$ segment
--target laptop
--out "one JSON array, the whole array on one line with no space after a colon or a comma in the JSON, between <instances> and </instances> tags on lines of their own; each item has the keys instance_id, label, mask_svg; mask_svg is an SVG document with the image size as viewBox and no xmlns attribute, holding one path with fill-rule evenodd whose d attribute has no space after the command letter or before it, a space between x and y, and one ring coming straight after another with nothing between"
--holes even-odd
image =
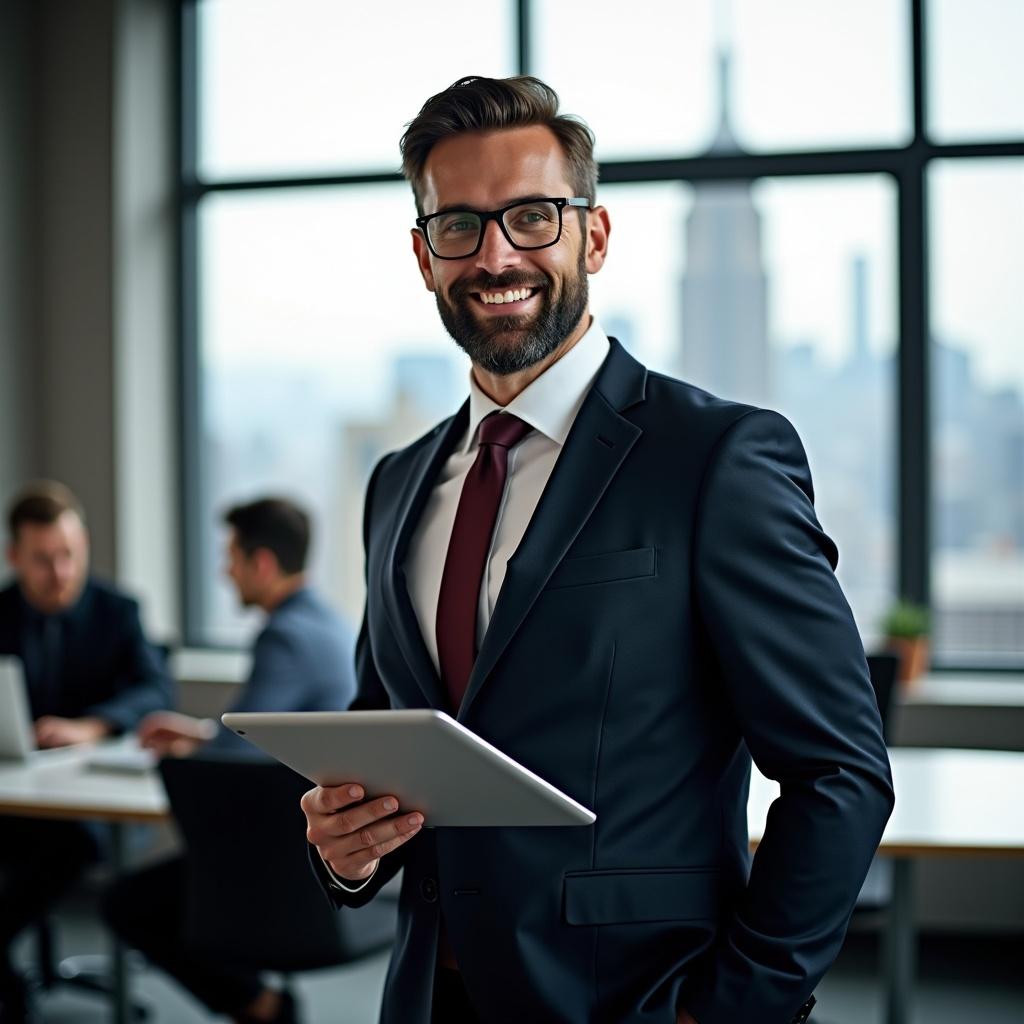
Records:
<instances>
[{"instance_id":1,"label":"laptop","mask_svg":"<svg viewBox=\"0 0 1024 1024\"><path fill-rule=\"evenodd\" d=\"M17 656L0 656L0 761L27 761L36 750L35 737L28 703L23 664Z\"/></svg>"},{"instance_id":2,"label":"laptop","mask_svg":"<svg viewBox=\"0 0 1024 1024\"><path fill-rule=\"evenodd\" d=\"M16 656L0 656L0 764L7 762L27 762L37 757L49 759L58 756L58 751L65 753L81 749L81 745L38 751L28 702L22 661ZM133 736L98 745L85 760L85 766L93 769L134 774L142 773L154 767L156 759L152 751L139 749Z\"/></svg>"}]
</instances>

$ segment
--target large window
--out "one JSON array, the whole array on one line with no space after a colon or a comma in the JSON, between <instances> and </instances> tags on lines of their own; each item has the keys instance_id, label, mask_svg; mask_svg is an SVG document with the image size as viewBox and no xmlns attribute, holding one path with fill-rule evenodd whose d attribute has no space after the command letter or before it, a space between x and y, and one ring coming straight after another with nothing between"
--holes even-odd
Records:
<instances>
[{"instance_id":1,"label":"large window","mask_svg":"<svg viewBox=\"0 0 1024 1024\"><path fill-rule=\"evenodd\" d=\"M821 521L841 548L839 575L867 643L877 642L882 613L899 594L933 606L937 665L1024 668L1024 319L1012 281L1024 272L1015 243L1024 231L1024 71L1003 50L1022 27L1016 3L985 0L967 18L954 0L870 0L838 7L809 0L641 0L628 6L602 0L462 0L355 7L322 0L193 0L182 15L182 296L188 641L238 643L249 627L219 575L222 510L231 502L267 492L293 494L313 509L318 527L314 571L320 585L353 620L362 600L360 525L363 487L375 461L455 409L465 395L467 362L445 334L411 257L408 232L415 214L409 190L397 174L399 135L427 96L464 74L537 73L593 127L613 232L609 261L592 282L592 307L604 326L645 363L724 395L777 408L795 423L808 449Z\"/></svg>"}]
</instances>

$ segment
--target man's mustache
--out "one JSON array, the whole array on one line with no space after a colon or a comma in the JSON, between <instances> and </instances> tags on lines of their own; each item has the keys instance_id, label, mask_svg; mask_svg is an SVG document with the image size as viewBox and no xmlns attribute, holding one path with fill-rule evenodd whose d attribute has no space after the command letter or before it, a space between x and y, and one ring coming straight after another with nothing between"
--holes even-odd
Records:
<instances>
[{"instance_id":1,"label":"man's mustache","mask_svg":"<svg viewBox=\"0 0 1024 1024\"><path fill-rule=\"evenodd\" d=\"M547 279L538 280L524 273L511 272L506 274L496 276L486 275L481 275L471 279L461 280L454 285L451 290L452 297L460 299L469 297L472 293L501 291L520 288L542 288L547 286Z\"/></svg>"}]
</instances>

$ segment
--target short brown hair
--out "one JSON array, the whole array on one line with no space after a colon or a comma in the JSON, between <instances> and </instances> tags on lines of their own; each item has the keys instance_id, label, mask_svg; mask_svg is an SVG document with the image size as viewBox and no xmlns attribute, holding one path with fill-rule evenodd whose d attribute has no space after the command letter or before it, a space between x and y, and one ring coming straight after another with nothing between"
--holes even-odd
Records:
<instances>
[{"instance_id":1,"label":"short brown hair","mask_svg":"<svg viewBox=\"0 0 1024 1024\"><path fill-rule=\"evenodd\" d=\"M84 524L85 519L83 507L73 492L63 484L55 481L41 480L26 485L13 499L8 510L9 539L16 543L20 529L24 524L52 525L65 513L69 511L74 512Z\"/></svg>"},{"instance_id":2,"label":"short brown hair","mask_svg":"<svg viewBox=\"0 0 1024 1024\"><path fill-rule=\"evenodd\" d=\"M292 575L302 571L305 567L311 536L311 525L308 513L290 499L269 497L232 507L224 514L224 521L234 530L235 541L246 555L250 556L259 548L269 549L274 555L283 574Z\"/></svg>"},{"instance_id":3,"label":"short brown hair","mask_svg":"<svg viewBox=\"0 0 1024 1024\"><path fill-rule=\"evenodd\" d=\"M576 194L595 203L598 171L593 155L594 137L589 127L576 116L558 113L559 100L556 91L534 76L519 76L502 79L470 76L461 79L426 101L415 119L409 123L400 143L403 173L412 186L419 215L425 214L422 203L423 173L428 156L434 145L446 138L466 132L499 130L536 125L546 126L556 135L566 155L571 185Z\"/></svg>"}]
</instances>

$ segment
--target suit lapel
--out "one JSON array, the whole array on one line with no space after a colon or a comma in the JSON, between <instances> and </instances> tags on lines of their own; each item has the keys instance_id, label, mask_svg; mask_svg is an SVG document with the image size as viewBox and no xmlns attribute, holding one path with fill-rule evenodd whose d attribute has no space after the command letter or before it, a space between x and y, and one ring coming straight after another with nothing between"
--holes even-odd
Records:
<instances>
[{"instance_id":1,"label":"suit lapel","mask_svg":"<svg viewBox=\"0 0 1024 1024\"><path fill-rule=\"evenodd\" d=\"M382 586L386 609L400 648L413 676L431 706L442 708L447 706L447 696L426 647L409 594L404 565L411 539L441 468L468 427L469 405L468 400L455 415L437 427L417 456L398 504L385 554Z\"/></svg>"},{"instance_id":2,"label":"suit lapel","mask_svg":"<svg viewBox=\"0 0 1024 1024\"><path fill-rule=\"evenodd\" d=\"M472 672L459 715L462 719L553 572L586 523L635 442L643 431L620 413L645 397L646 370L612 340L612 349L594 385L581 408L520 545L507 564L506 575Z\"/></svg>"}]
</instances>

